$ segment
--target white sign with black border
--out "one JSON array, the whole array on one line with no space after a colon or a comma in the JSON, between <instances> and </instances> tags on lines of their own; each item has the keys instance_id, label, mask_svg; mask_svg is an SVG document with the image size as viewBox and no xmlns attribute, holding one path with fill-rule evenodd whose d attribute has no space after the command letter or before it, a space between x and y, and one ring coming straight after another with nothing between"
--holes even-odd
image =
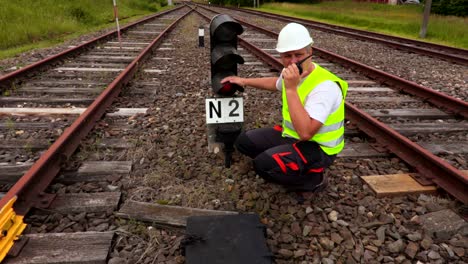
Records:
<instances>
[{"instance_id":1,"label":"white sign with black border","mask_svg":"<svg viewBox=\"0 0 468 264\"><path fill-rule=\"evenodd\" d=\"M244 122L243 97L232 97L230 98L207 98L205 103L206 109L206 123L209 124L232 123Z\"/></svg>"}]
</instances>

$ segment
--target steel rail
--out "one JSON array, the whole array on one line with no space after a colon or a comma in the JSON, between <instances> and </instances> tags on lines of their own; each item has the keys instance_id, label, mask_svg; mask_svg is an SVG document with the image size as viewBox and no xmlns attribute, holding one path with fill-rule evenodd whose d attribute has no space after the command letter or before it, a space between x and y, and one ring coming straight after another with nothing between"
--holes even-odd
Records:
<instances>
[{"instance_id":1,"label":"steel rail","mask_svg":"<svg viewBox=\"0 0 468 264\"><path fill-rule=\"evenodd\" d=\"M374 68L364 64L319 48L315 48L313 49L319 52L321 56L338 63L342 65L346 65L354 69L354 70L363 72L368 77L390 86L392 88L396 88L407 93L421 98L425 101L445 110L450 113L460 116L464 118L468 118L468 102L466 102L443 93L391 74Z\"/></svg>"},{"instance_id":2,"label":"steel rail","mask_svg":"<svg viewBox=\"0 0 468 264\"><path fill-rule=\"evenodd\" d=\"M468 176L433 154L400 134L396 131L351 104L346 102L345 104L346 119L349 120L370 137L374 138L380 144L385 147L410 165L423 177L434 183L446 191L465 204L468 204L468 192L466 192L468 181ZM238 40L240 45L247 50L257 56L266 63L280 72L283 67L280 61L239 37ZM209 20L209 18L197 11L200 15Z\"/></svg>"},{"instance_id":3,"label":"steel rail","mask_svg":"<svg viewBox=\"0 0 468 264\"><path fill-rule=\"evenodd\" d=\"M192 11L192 9L180 17L163 31L118 75L96 99L64 132L39 159L4 196L0 201L0 208L3 208L13 197L19 197L14 206L16 213L24 216L33 206L46 207L50 201L44 191L60 170L60 165L70 157L79 145L81 140L88 134L107 109L107 108L119 94L122 87L132 79L134 74L155 48L161 44L162 40L175 26L179 22Z\"/></svg>"},{"instance_id":4,"label":"steel rail","mask_svg":"<svg viewBox=\"0 0 468 264\"><path fill-rule=\"evenodd\" d=\"M0 77L0 88L7 89L11 87L18 79L27 75L34 71L36 71L68 57L83 51L84 50L92 47L100 42L113 37L117 37L117 30L114 30L103 35L90 40L75 47L68 49L57 54L51 56L39 61L28 65L22 68L4 75ZM185 6L181 6L173 9L168 10L139 20L129 24L121 28L120 31L126 31L135 26L141 23L180 9Z\"/></svg>"},{"instance_id":5,"label":"steel rail","mask_svg":"<svg viewBox=\"0 0 468 264\"><path fill-rule=\"evenodd\" d=\"M394 36L379 33L356 29L318 22L305 19L270 13L254 10L223 6L217 6L219 7L238 11L241 10L241 11L287 22L300 22L309 27L319 30L354 38L366 40L384 44L395 48L415 53L436 57L463 65L468 65L468 50L415 40Z\"/></svg>"},{"instance_id":6,"label":"steel rail","mask_svg":"<svg viewBox=\"0 0 468 264\"><path fill-rule=\"evenodd\" d=\"M416 83L368 66L364 64L344 57L317 47L312 48L319 53L319 56L327 58L327 59L352 68L357 71L365 73L367 77L377 80L380 82L391 86L391 88L396 88L409 94L419 97L428 102L453 114L462 116L464 118L468 118L468 102L463 101L421 85ZM240 23L256 29L272 37L276 38L278 37L278 33L268 30L235 17ZM202 6L201 7L210 11L211 12L215 12Z\"/></svg>"}]
</instances>

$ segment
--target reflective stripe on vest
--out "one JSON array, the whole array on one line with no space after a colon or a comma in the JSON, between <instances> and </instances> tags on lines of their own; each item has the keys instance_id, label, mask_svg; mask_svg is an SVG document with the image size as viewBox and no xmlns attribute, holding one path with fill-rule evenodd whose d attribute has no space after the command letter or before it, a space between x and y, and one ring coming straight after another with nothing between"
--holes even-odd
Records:
<instances>
[{"instance_id":1,"label":"reflective stripe on vest","mask_svg":"<svg viewBox=\"0 0 468 264\"><path fill-rule=\"evenodd\" d=\"M300 85L297 90L302 105L305 105L305 100L310 92L317 86L325 81L329 80L338 84L341 89L343 97L340 105L337 110L330 114L323 125L309 141L313 141L317 142L325 153L331 155L339 153L344 147L344 99L346 96L348 85L347 83L325 69L314 63L315 68ZM299 139L300 138L293 125L289 113L285 89L284 80L282 81L283 125L283 136Z\"/></svg>"},{"instance_id":2,"label":"reflective stripe on vest","mask_svg":"<svg viewBox=\"0 0 468 264\"><path fill-rule=\"evenodd\" d=\"M336 123L328 125L324 125L315 133L317 134L321 134L337 130L342 127L344 126L344 120L343 120ZM290 129L293 130L295 130L293 125L292 123L288 121L284 121L284 125Z\"/></svg>"}]
</instances>

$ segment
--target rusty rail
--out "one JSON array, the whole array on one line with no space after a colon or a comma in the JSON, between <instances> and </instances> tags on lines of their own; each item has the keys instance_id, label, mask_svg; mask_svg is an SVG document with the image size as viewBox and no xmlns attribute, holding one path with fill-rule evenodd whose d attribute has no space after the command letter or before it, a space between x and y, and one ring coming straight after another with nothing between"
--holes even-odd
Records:
<instances>
[{"instance_id":1,"label":"rusty rail","mask_svg":"<svg viewBox=\"0 0 468 264\"><path fill-rule=\"evenodd\" d=\"M441 159L400 134L391 128L350 104L346 102L346 118L349 120L370 137L375 138L377 142L385 147L417 170L419 174L433 182L459 200L466 204L468 203L468 192L466 192L466 187L468 183L468 177L460 171ZM239 37L239 44L244 48L255 55L274 68L279 71L283 68L281 62L253 45ZM209 18L198 12L204 18L209 20ZM466 110L462 113L468 113ZM414 86L418 90L418 86ZM239 20L242 23L246 23Z\"/></svg>"},{"instance_id":2,"label":"rusty rail","mask_svg":"<svg viewBox=\"0 0 468 264\"><path fill-rule=\"evenodd\" d=\"M80 142L91 130L105 112L107 108L119 94L122 88L133 76L135 72L145 59L151 54L152 50L160 45L164 36L173 29L178 22L194 10L190 10L170 25L137 56L97 98L64 132L26 173L6 194L0 201L0 207L2 208L15 196L19 197L14 206L16 212L21 215L26 214L30 208L35 206L42 207L47 207L51 201L50 196L44 193L44 191L60 170L61 163L65 161L71 156L78 146Z\"/></svg>"},{"instance_id":3,"label":"rusty rail","mask_svg":"<svg viewBox=\"0 0 468 264\"><path fill-rule=\"evenodd\" d=\"M448 112L458 115L464 118L468 118L468 103L432 89L404 79L355 61L319 48L314 48L314 50L318 51L321 56L338 63L342 65L345 65L363 73L368 77L376 80L382 83L398 89L418 97L440 108L444 109Z\"/></svg>"},{"instance_id":4,"label":"rusty rail","mask_svg":"<svg viewBox=\"0 0 468 264\"><path fill-rule=\"evenodd\" d=\"M353 38L380 43L405 51L436 57L463 65L468 65L468 50L426 42L415 40L368 31L356 29L334 25L305 19L270 13L254 10L223 6L219 6L217 7L240 11L238 10L249 13L287 22L299 22L304 25L318 30Z\"/></svg>"},{"instance_id":5,"label":"rusty rail","mask_svg":"<svg viewBox=\"0 0 468 264\"><path fill-rule=\"evenodd\" d=\"M29 74L34 71L44 68L65 58L81 52L86 49L90 48L102 41L117 36L117 30L115 30L95 38L77 46L54 55L29 65L17 70L4 75L0 77L0 88L8 88L20 78ZM121 31L126 31L134 26L144 22L177 10L183 8L183 4L182 6L169 10L150 16L134 22L125 26L121 28Z\"/></svg>"}]
</instances>

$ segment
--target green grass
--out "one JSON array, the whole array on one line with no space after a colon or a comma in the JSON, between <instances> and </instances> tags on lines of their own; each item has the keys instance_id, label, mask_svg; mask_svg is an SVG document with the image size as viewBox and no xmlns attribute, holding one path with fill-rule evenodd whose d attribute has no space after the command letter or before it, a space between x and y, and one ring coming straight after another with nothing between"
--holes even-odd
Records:
<instances>
[{"instance_id":1,"label":"green grass","mask_svg":"<svg viewBox=\"0 0 468 264\"><path fill-rule=\"evenodd\" d=\"M0 0L0 59L12 56L18 53L37 48L47 47L77 36L86 33L113 26L115 25L112 0L101 1L91 0L57 0L53 1L49 0ZM117 0L119 12L119 20L124 24L137 19L154 12L161 10L161 4L157 1L164 2L163 0Z\"/></svg>"},{"instance_id":2,"label":"green grass","mask_svg":"<svg viewBox=\"0 0 468 264\"><path fill-rule=\"evenodd\" d=\"M421 27L423 7L416 5L388 5L363 2L343 1L330 1L316 4L269 3L262 5L260 10L268 12L291 16L361 29L430 42L462 48L468 48L468 22L467 18L463 18L451 16L430 15L426 39L419 38L419 32Z\"/></svg>"}]
</instances>

